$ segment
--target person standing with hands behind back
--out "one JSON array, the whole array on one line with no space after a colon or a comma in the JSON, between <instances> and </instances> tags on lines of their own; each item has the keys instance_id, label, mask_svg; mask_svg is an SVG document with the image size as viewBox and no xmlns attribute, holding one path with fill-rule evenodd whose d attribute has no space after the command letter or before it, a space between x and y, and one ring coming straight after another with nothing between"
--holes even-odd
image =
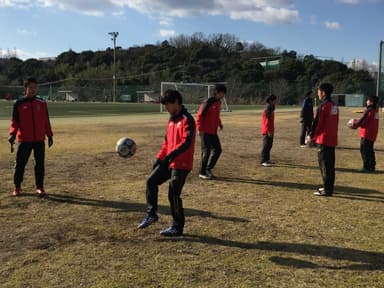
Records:
<instances>
[{"instance_id":1,"label":"person standing with hands behind back","mask_svg":"<svg viewBox=\"0 0 384 288\"><path fill-rule=\"evenodd\" d=\"M224 97L227 90L225 85L221 84L216 84L214 90L214 96L209 98L202 103L198 111L196 118L196 126L201 139L201 158L199 176L200 179L210 180L214 177L211 170L214 168L222 152L221 144L217 133L219 127L221 131L223 127L220 117L221 107L221 101Z\"/></svg>"},{"instance_id":2,"label":"person standing with hands behind back","mask_svg":"<svg viewBox=\"0 0 384 288\"><path fill-rule=\"evenodd\" d=\"M318 153L318 160L324 187L319 188L318 191L314 192L314 195L319 196L332 196L334 191L335 173L335 146L337 145L338 129L339 113L338 106L332 101L331 96L334 87L328 83L322 83L318 89L318 95L320 102L320 104L316 112L315 118L312 126L310 135L307 138L307 145L312 148L315 142L319 148Z\"/></svg>"},{"instance_id":3,"label":"person standing with hands behind back","mask_svg":"<svg viewBox=\"0 0 384 288\"><path fill-rule=\"evenodd\" d=\"M265 108L262 113L261 133L263 137L263 142L261 154L261 165L265 167L270 167L273 163L270 159L270 152L272 148L273 144L274 134L274 112L277 100L277 98L275 95L271 94L266 101L267 104Z\"/></svg>"},{"instance_id":4,"label":"person standing with hands behind back","mask_svg":"<svg viewBox=\"0 0 384 288\"><path fill-rule=\"evenodd\" d=\"M300 114L301 120L301 125L300 146L302 147L306 147L305 143L306 137L309 133L310 133L313 120L313 91L308 91L302 105L301 116Z\"/></svg>"},{"instance_id":5,"label":"person standing with hands behind back","mask_svg":"<svg viewBox=\"0 0 384 288\"><path fill-rule=\"evenodd\" d=\"M37 81L33 78L28 78L24 83L24 97L16 101L13 108L13 112L10 127L10 135L8 139L9 143L13 146L17 137L18 145L16 155L16 162L14 176L14 188L13 195L18 197L21 193L21 184L23 180L25 167L33 150L34 153L35 165L34 169L35 173L36 192L39 197L47 196L44 189L45 159L45 137L48 136L48 147L53 146L53 136L46 102L37 97Z\"/></svg>"}]
</instances>

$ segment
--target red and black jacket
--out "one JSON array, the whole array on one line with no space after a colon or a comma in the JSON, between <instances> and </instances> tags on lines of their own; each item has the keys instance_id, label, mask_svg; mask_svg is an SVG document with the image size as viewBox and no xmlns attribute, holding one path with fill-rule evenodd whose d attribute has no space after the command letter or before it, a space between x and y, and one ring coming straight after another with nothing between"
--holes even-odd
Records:
<instances>
[{"instance_id":1,"label":"red and black jacket","mask_svg":"<svg viewBox=\"0 0 384 288\"><path fill-rule=\"evenodd\" d=\"M166 135L161 148L157 156L158 159L162 160L166 157L172 159L169 167L173 169L186 170L192 170L193 166L193 159L195 143L195 122L193 118L189 112L183 107L178 115L170 118L168 123Z\"/></svg>"},{"instance_id":2,"label":"red and black jacket","mask_svg":"<svg viewBox=\"0 0 384 288\"><path fill-rule=\"evenodd\" d=\"M210 97L201 104L196 117L196 126L198 131L213 135L217 134L218 129L221 124L220 114L221 108L221 100L219 100L214 97Z\"/></svg>"},{"instance_id":3,"label":"red and black jacket","mask_svg":"<svg viewBox=\"0 0 384 288\"><path fill-rule=\"evenodd\" d=\"M17 142L40 142L45 140L45 136L51 137L53 135L50 123L48 111L46 102L40 98L34 97L32 98L24 97L21 99L16 101L14 105L10 128L10 135L17 135Z\"/></svg>"},{"instance_id":4,"label":"red and black jacket","mask_svg":"<svg viewBox=\"0 0 384 288\"><path fill-rule=\"evenodd\" d=\"M274 115L275 106L268 103L262 113L261 132L262 135L266 135L273 136L275 128L274 126L274 122L275 114Z\"/></svg>"},{"instance_id":5,"label":"red and black jacket","mask_svg":"<svg viewBox=\"0 0 384 288\"><path fill-rule=\"evenodd\" d=\"M333 147L337 146L339 113L338 106L332 101L330 97L327 97L321 102L316 112L311 131L310 136L317 144L326 146Z\"/></svg>"},{"instance_id":6,"label":"red and black jacket","mask_svg":"<svg viewBox=\"0 0 384 288\"><path fill-rule=\"evenodd\" d=\"M354 125L354 128L360 127L360 132L359 130L360 137L374 142L376 139L378 133L379 121L379 113L377 109L372 105L371 105L369 106L368 106L363 115Z\"/></svg>"}]
</instances>

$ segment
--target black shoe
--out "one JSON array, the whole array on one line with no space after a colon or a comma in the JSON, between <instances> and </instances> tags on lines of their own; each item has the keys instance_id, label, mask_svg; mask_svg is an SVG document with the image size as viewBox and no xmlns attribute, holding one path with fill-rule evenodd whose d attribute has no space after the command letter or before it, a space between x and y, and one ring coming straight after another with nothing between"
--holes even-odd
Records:
<instances>
[{"instance_id":1,"label":"black shoe","mask_svg":"<svg viewBox=\"0 0 384 288\"><path fill-rule=\"evenodd\" d=\"M318 191L314 192L314 195L317 196L332 196L332 193L331 193L327 191L323 190L324 191Z\"/></svg>"},{"instance_id":2,"label":"black shoe","mask_svg":"<svg viewBox=\"0 0 384 288\"><path fill-rule=\"evenodd\" d=\"M141 229L145 228L158 221L158 217L155 213L155 215L147 215L143 220L138 226L137 228Z\"/></svg>"},{"instance_id":3,"label":"black shoe","mask_svg":"<svg viewBox=\"0 0 384 288\"><path fill-rule=\"evenodd\" d=\"M173 237L181 236L183 234L183 230L178 228L174 226L171 226L166 229L161 231L160 233L162 236Z\"/></svg>"},{"instance_id":4,"label":"black shoe","mask_svg":"<svg viewBox=\"0 0 384 288\"><path fill-rule=\"evenodd\" d=\"M211 179L215 178L216 177L212 174L211 169L207 169L206 171L206 175Z\"/></svg>"},{"instance_id":5,"label":"black shoe","mask_svg":"<svg viewBox=\"0 0 384 288\"><path fill-rule=\"evenodd\" d=\"M199 174L199 178L205 180L211 180L212 178L213 177L209 176L205 173L206 174Z\"/></svg>"}]
</instances>

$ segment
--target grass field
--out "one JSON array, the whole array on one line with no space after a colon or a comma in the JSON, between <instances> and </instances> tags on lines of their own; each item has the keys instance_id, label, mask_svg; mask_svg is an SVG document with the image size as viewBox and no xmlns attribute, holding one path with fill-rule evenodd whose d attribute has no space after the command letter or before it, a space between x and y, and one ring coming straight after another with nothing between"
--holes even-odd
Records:
<instances>
[{"instance_id":1,"label":"grass field","mask_svg":"<svg viewBox=\"0 0 384 288\"><path fill-rule=\"evenodd\" d=\"M275 167L260 167L259 162L261 139L259 134L260 110L241 110L222 114L224 129L220 134L223 153L214 172L219 178L209 181L199 180L197 169L200 157L200 140L196 140L195 165L182 192L186 217L185 236L175 239L164 239L158 232L167 227L171 219L167 197L167 184L161 185L159 200L159 222L142 231L135 229L145 214L145 181L164 135L168 114L152 113L131 114L120 110L116 112L95 111L86 107L82 113L72 113L58 104L50 106L55 144L46 153L46 190L49 194L49 198L39 199L34 195L33 158L28 163L23 184L23 197L11 198L14 155L10 153L7 141L10 107L3 107L0 125L2 131L0 151L0 287L92 287L96 288L115 287L384 287L384 130L381 125L376 145L377 174L362 174L355 171L361 167L358 131L346 128L347 119L361 117L350 109L342 107L339 129L339 145L336 151L336 185L334 197L325 198L313 196L313 192L321 185L316 149L299 148L299 110L278 108L276 114L276 133L271 155L276 163ZM114 152L115 141L124 135L135 139L138 145L137 155L129 159L120 158ZM99 117L87 117L87 113Z\"/></svg>"}]
</instances>

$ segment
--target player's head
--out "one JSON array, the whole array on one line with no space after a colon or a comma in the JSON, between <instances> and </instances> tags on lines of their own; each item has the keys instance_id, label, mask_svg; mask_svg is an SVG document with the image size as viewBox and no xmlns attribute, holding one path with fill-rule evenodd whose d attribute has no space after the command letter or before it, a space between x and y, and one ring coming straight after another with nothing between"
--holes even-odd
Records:
<instances>
[{"instance_id":1,"label":"player's head","mask_svg":"<svg viewBox=\"0 0 384 288\"><path fill-rule=\"evenodd\" d=\"M32 97L36 96L37 90L37 82L35 78L30 77L24 81L24 95L28 97Z\"/></svg>"},{"instance_id":2,"label":"player's head","mask_svg":"<svg viewBox=\"0 0 384 288\"><path fill-rule=\"evenodd\" d=\"M177 115L177 114L180 110L180 108L182 104L182 96L178 91L169 89L164 92L164 94L161 99L161 104L163 104L168 112L173 116Z\"/></svg>"},{"instance_id":3,"label":"player's head","mask_svg":"<svg viewBox=\"0 0 384 288\"><path fill-rule=\"evenodd\" d=\"M227 89L225 85L223 84L216 84L214 90L214 97L216 97L218 99L222 99L225 95L227 91Z\"/></svg>"},{"instance_id":4,"label":"player's head","mask_svg":"<svg viewBox=\"0 0 384 288\"><path fill-rule=\"evenodd\" d=\"M377 107L379 98L376 96L375 96L369 95L371 96L367 96L366 102L367 106L374 106L375 108Z\"/></svg>"},{"instance_id":5,"label":"player's head","mask_svg":"<svg viewBox=\"0 0 384 288\"><path fill-rule=\"evenodd\" d=\"M271 104L275 104L277 99L276 95L272 94L271 94L267 97L266 102L266 103Z\"/></svg>"},{"instance_id":6,"label":"player's head","mask_svg":"<svg viewBox=\"0 0 384 288\"><path fill-rule=\"evenodd\" d=\"M306 95L307 98L312 98L313 96L313 91L311 90L307 92Z\"/></svg>"},{"instance_id":7,"label":"player's head","mask_svg":"<svg viewBox=\"0 0 384 288\"><path fill-rule=\"evenodd\" d=\"M332 96L331 95L333 91L334 88L333 87L330 83L323 83L319 85L318 90L318 95L320 99L328 98Z\"/></svg>"}]
</instances>

